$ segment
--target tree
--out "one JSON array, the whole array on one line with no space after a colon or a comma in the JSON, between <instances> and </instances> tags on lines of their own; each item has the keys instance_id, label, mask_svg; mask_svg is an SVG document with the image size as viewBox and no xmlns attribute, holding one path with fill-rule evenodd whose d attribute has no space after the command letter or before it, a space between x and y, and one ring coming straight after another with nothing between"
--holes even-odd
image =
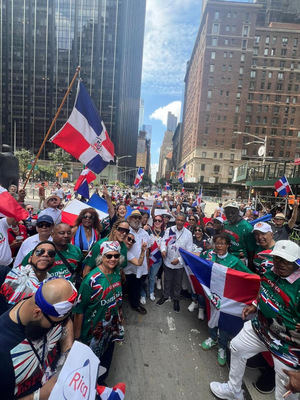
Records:
<instances>
[{"instance_id":1,"label":"tree","mask_svg":"<svg viewBox=\"0 0 300 400\"><path fill-rule=\"evenodd\" d=\"M48 155L50 160L52 160L56 169L58 168L64 171L65 172L70 172L71 170L71 165L72 157L66 152L61 148L56 148L53 152L49 152Z\"/></svg>"},{"instance_id":2,"label":"tree","mask_svg":"<svg viewBox=\"0 0 300 400\"><path fill-rule=\"evenodd\" d=\"M141 185L142 187L151 186L152 186L152 181L150 176L148 176L144 175Z\"/></svg>"},{"instance_id":3,"label":"tree","mask_svg":"<svg viewBox=\"0 0 300 400\"><path fill-rule=\"evenodd\" d=\"M34 156L30 151L23 148L22 149L15 152L14 155L18 158L19 164L19 171L21 176L23 180L26 179L26 175L29 171L31 167L31 165L34 159Z\"/></svg>"},{"instance_id":4,"label":"tree","mask_svg":"<svg viewBox=\"0 0 300 400\"><path fill-rule=\"evenodd\" d=\"M52 182L55 175L56 169L56 168L52 166L48 165L39 165L38 169L35 173L35 177L38 177L39 179L47 181L52 180Z\"/></svg>"}]
</instances>

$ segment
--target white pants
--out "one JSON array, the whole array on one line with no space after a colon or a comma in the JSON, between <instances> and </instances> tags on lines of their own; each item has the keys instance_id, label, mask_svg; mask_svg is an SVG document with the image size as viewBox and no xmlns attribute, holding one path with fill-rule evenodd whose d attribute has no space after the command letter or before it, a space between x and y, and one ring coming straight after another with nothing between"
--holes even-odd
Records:
<instances>
[{"instance_id":1,"label":"white pants","mask_svg":"<svg viewBox=\"0 0 300 400\"><path fill-rule=\"evenodd\" d=\"M263 342L259 338L252 327L251 321L247 321L242 329L237 336L233 338L230 344L231 354L231 360L228 385L232 391L237 393L241 391L242 381L246 366L247 359L261 352L268 350ZM288 381L288 376L281 369L294 370L274 357L273 358L276 377L275 400L283 400L283 394L287 392L285 385ZM287 397L287 400L295 400L299 399L299 394L292 394Z\"/></svg>"}]
</instances>

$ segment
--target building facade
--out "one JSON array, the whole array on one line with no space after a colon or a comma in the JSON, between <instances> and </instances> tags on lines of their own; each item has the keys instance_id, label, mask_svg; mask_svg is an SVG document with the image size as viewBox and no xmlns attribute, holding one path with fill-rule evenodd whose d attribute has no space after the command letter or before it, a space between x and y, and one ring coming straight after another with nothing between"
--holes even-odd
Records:
<instances>
[{"instance_id":1,"label":"building facade","mask_svg":"<svg viewBox=\"0 0 300 400\"><path fill-rule=\"evenodd\" d=\"M13 146L15 135L17 148L25 147L36 153L76 70L77 65L81 66L80 76L88 90L98 110L115 145L116 155L121 156L131 154L131 158L123 158L122 162L129 166L135 166L139 111L145 11L145 0L138 1L130 0L35 0L0 0L0 57L0 125L2 142ZM75 85L59 116L53 132L57 131L67 119L73 107L76 91ZM48 143L42 155L47 159L47 152L53 149L53 145Z\"/></svg>"},{"instance_id":2,"label":"building facade","mask_svg":"<svg viewBox=\"0 0 300 400\"><path fill-rule=\"evenodd\" d=\"M158 182L161 178L165 178L164 173L166 169L166 159L167 155L170 155L173 149L172 139L173 137L174 132L172 131L167 130L165 132L162 144L160 148L159 167L158 166L157 178Z\"/></svg>"},{"instance_id":3,"label":"building facade","mask_svg":"<svg viewBox=\"0 0 300 400\"><path fill-rule=\"evenodd\" d=\"M180 166L186 165L186 180L191 182L228 183L232 180L234 168L240 164L242 159L258 158L258 149L260 146L260 160L268 157L293 159L299 157L300 139L299 101L298 97L300 73L300 53L298 44L300 40L300 25L283 22L269 22L266 18L273 14L267 11L268 4L253 4L207 0L200 27L191 58L188 64L185 80L185 94L182 125Z\"/></svg>"}]
</instances>

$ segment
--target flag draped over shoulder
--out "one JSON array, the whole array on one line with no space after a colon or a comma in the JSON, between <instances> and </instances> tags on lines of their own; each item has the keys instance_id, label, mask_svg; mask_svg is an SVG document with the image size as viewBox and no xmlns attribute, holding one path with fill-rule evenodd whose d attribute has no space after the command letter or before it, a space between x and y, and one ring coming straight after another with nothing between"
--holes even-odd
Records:
<instances>
[{"instance_id":1,"label":"flag draped over shoulder","mask_svg":"<svg viewBox=\"0 0 300 400\"><path fill-rule=\"evenodd\" d=\"M103 170L109 162L114 160L114 146L109 137L104 124L88 92L80 80L78 84L77 95L74 107L68 120L60 130L49 140L62 148L73 156L92 171L97 174Z\"/></svg>"},{"instance_id":2,"label":"flag draped over shoulder","mask_svg":"<svg viewBox=\"0 0 300 400\"><path fill-rule=\"evenodd\" d=\"M291 192L291 188L289 183L286 177L284 176L277 181L276 181L274 185L276 190L280 196L285 196L289 193Z\"/></svg>"},{"instance_id":3,"label":"flag draped over shoulder","mask_svg":"<svg viewBox=\"0 0 300 400\"><path fill-rule=\"evenodd\" d=\"M28 213L7 190L1 186L0 187L0 213L1 213L6 217L15 218L17 221L25 219L28 217Z\"/></svg>"},{"instance_id":4,"label":"flag draped over shoulder","mask_svg":"<svg viewBox=\"0 0 300 400\"><path fill-rule=\"evenodd\" d=\"M209 320L208 325L210 328L217 327L235 335L239 332L243 325L243 321L241 317L242 311L245 306L251 304L257 297L260 285L260 278L258 275L241 272L210 261L202 259L195 255L180 248L180 252L187 266L186 271L195 292L200 294L199 285L200 283L209 302Z\"/></svg>"},{"instance_id":5,"label":"flag draped over shoulder","mask_svg":"<svg viewBox=\"0 0 300 400\"><path fill-rule=\"evenodd\" d=\"M92 171L87 168L85 168L81 173L76 182L74 188L74 190L85 198L89 198L89 189L88 184L95 180L96 176Z\"/></svg>"},{"instance_id":6,"label":"flag draped over shoulder","mask_svg":"<svg viewBox=\"0 0 300 400\"><path fill-rule=\"evenodd\" d=\"M144 169L141 167L139 167L139 168L136 175L134 182L134 186L137 187L139 186L142 181L144 173Z\"/></svg>"}]
</instances>

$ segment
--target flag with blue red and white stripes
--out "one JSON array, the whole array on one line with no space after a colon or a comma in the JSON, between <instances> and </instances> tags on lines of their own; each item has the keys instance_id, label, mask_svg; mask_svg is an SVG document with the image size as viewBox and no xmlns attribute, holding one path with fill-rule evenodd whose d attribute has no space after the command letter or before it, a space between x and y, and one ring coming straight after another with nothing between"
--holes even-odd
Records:
<instances>
[{"instance_id":1,"label":"flag with blue red and white stripes","mask_svg":"<svg viewBox=\"0 0 300 400\"><path fill-rule=\"evenodd\" d=\"M277 181L276 181L274 185L276 190L280 196L285 196L289 193L291 192L291 188L289 183L286 177L284 176Z\"/></svg>"},{"instance_id":2,"label":"flag with blue red and white stripes","mask_svg":"<svg viewBox=\"0 0 300 400\"><path fill-rule=\"evenodd\" d=\"M103 122L88 92L82 82L78 82L77 94L74 107L69 118L62 128L53 136L49 140L65 150L96 174L98 174L106 167L109 162L114 160L114 145L110 139Z\"/></svg>"},{"instance_id":3,"label":"flag with blue red and white stripes","mask_svg":"<svg viewBox=\"0 0 300 400\"><path fill-rule=\"evenodd\" d=\"M124 400L125 397L126 387L125 383L119 383L112 388L111 388L104 386L97 385L96 389L97 391L97 395L96 399L99 400Z\"/></svg>"},{"instance_id":4,"label":"flag with blue red and white stripes","mask_svg":"<svg viewBox=\"0 0 300 400\"><path fill-rule=\"evenodd\" d=\"M134 182L134 185L137 189L138 187L142 181L143 180L144 170L142 167L139 167L139 168L136 175Z\"/></svg>"}]
</instances>

